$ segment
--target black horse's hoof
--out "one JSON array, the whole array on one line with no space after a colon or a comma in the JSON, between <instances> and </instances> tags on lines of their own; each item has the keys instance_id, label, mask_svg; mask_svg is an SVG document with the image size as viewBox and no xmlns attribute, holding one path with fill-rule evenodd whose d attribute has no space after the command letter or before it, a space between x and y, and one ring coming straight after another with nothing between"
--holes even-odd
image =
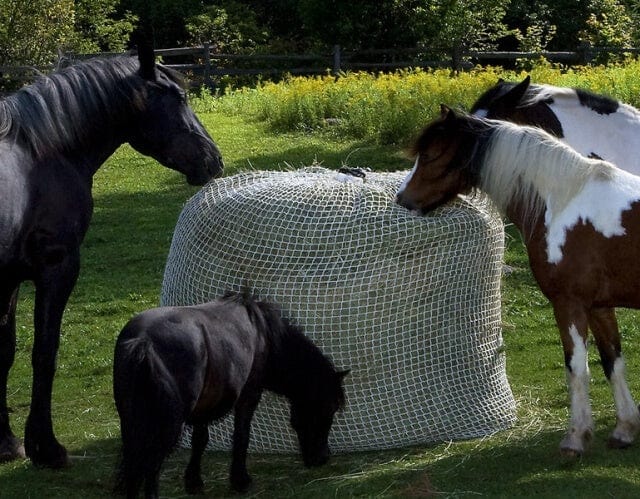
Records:
<instances>
[{"instance_id":1,"label":"black horse's hoof","mask_svg":"<svg viewBox=\"0 0 640 499\"><path fill-rule=\"evenodd\" d=\"M65 447L56 442L54 444L46 447L42 445L36 445L32 446L26 445L26 455L36 467L44 467L54 469L60 469L69 466L69 461Z\"/></svg>"},{"instance_id":2,"label":"black horse's hoof","mask_svg":"<svg viewBox=\"0 0 640 499\"><path fill-rule=\"evenodd\" d=\"M14 436L11 435L0 441L0 463L7 462L18 459L22 459L26 458L25 449L20 440Z\"/></svg>"}]
</instances>

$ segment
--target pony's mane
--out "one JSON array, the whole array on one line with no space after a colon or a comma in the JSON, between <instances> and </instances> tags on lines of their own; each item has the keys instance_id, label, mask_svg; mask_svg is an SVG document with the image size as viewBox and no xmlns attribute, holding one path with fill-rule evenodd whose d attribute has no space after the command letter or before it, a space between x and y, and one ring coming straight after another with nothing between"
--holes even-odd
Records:
<instances>
[{"instance_id":1,"label":"pony's mane","mask_svg":"<svg viewBox=\"0 0 640 499\"><path fill-rule=\"evenodd\" d=\"M114 123L122 111L131 109L140 110L144 104L142 92L143 80L138 74L139 64L137 58L126 56L103 59L93 59L73 65L41 78L0 101L0 138L11 137L25 144L38 159L53 150L63 151L74 145L83 143L92 129ZM177 81L177 77L165 68L157 67L172 80Z\"/></svg>"},{"instance_id":2,"label":"pony's mane","mask_svg":"<svg viewBox=\"0 0 640 499\"><path fill-rule=\"evenodd\" d=\"M287 318L283 316L281 309L276 304L266 301L258 300L245 289L241 292L228 292L223 295L222 300L240 304L245 308L252 323L261 333L267 337L272 347L278 349L286 336L295 335L299 335L306 338L301 328L291 323Z\"/></svg>"},{"instance_id":3,"label":"pony's mane","mask_svg":"<svg viewBox=\"0 0 640 499\"><path fill-rule=\"evenodd\" d=\"M270 354L273 361L272 368L286 378L305 372L309 375L301 379L291 379L289 383L299 386L305 386L313 377L318 376L323 379L331 372L335 372L335 367L329 358L323 354L317 346L305 335L302 327L294 324L282 314L280 307L270 302L257 300L246 290L242 292L227 292L221 299L238 303L244 306L253 324L268 339ZM344 404L344 399L340 398L339 403L341 408Z\"/></svg>"},{"instance_id":4,"label":"pony's mane","mask_svg":"<svg viewBox=\"0 0 640 499\"><path fill-rule=\"evenodd\" d=\"M480 188L488 193L503 212L516 198L522 202L521 208L531 216L538 214L546 205L553 214L561 211L574 196L580 191L589 179L597 178L608 179L612 177L615 167L607 162L582 156L572 148L541 129L534 127L516 125L508 122L493 120L484 120L494 128L483 158L483 166L480 173Z\"/></svg>"}]
</instances>

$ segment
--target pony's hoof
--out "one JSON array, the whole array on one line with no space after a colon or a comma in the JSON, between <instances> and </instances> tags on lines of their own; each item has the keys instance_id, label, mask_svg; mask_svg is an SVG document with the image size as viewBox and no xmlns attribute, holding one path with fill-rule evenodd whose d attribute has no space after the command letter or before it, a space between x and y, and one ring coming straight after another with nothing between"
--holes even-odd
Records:
<instances>
[{"instance_id":1,"label":"pony's hoof","mask_svg":"<svg viewBox=\"0 0 640 499\"><path fill-rule=\"evenodd\" d=\"M632 442L622 440L613 436L610 436L607 442L607 446L612 449L625 449L631 446Z\"/></svg>"},{"instance_id":2,"label":"pony's hoof","mask_svg":"<svg viewBox=\"0 0 640 499\"><path fill-rule=\"evenodd\" d=\"M240 477L232 477L231 482L231 486L234 491L239 492L246 492L250 487L252 480L250 476L247 474Z\"/></svg>"},{"instance_id":3,"label":"pony's hoof","mask_svg":"<svg viewBox=\"0 0 640 499\"><path fill-rule=\"evenodd\" d=\"M25 449L20 440L12 435L0 442L0 463L7 462L18 459L26 459Z\"/></svg>"},{"instance_id":4,"label":"pony's hoof","mask_svg":"<svg viewBox=\"0 0 640 499\"><path fill-rule=\"evenodd\" d=\"M191 477L189 478L185 477L185 490L187 494L194 495L199 495L204 493L204 483L200 477L194 477L196 478Z\"/></svg>"}]
</instances>

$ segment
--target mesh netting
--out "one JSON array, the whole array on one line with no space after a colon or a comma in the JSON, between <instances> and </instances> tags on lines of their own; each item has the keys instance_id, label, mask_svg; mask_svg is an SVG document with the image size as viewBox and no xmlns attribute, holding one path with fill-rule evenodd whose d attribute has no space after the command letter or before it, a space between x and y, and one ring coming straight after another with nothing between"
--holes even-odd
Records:
<instances>
[{"instance_id":1,"label":"mesh netting","mask_svg":"<svg viewBox=\"0 0 640 499\"><path fill-rule=\"evenodd\" d=\"M334 362L338 369L352 369L345 381L347 407L336 417L330 437L330 447L336 452L389 448L484 436L511 426L515 417L515 403L506 377L500 322L500 279L504 237L502 221L484 198L460 199L426 217L416 217L394 203L395 194L406 173L367 173L365 180L313 167L290 172L252 172L212 181L187 202L178 220L165 270L161 301L163 305L184 305L208 301L228 290L240 290L246 285L261 298L277 302L291 319L304 327L306 333ZM289 410L285 399L266 392L252 423L250 449L265 452L289 452L297 450L296 436L288 424ZM232 417L211 425L211 448L228 450L231 441Z\"/></svg>"}]
</instances>

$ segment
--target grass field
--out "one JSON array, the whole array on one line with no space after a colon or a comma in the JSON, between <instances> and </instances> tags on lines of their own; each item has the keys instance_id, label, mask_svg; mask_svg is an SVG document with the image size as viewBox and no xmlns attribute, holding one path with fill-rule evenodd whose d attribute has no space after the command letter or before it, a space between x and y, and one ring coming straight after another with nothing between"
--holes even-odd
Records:
<instances>
[{"instance_id":1,"label":"grass field","mask_svg":"<svg viewBox=\"0 0 640 499\"><path fill-rule=\"evenodd\" d=\"M615 421L612 399L595 355L591 350L592 386L596 432L590 451L578 460L562 460L557 449L568 415L563 358L550 307L534 285L518 235L508 227L506 262L513 270L503 281L503 316L508 376L518 403L518 422L513 428L485 439L387 451L334 456L325 468L305 470L297 456L250 455L249 468L255 483L247 497L474 497L570 497L591 498L640 496L640 444L623 451L608 450L604 442ZM111 476L119 445L119 427L111 393L112 350L118 331L134 313L158 304L164 264L176 220L185 200L196 191L177 174L123 146L94 177L95 215L83 247L82 274L66 310L54 389L53 416L56 433L71 455L72 467L59 471L35 469L27 460L0 465L0 498L82 497L110 497ZM398 146L384 146L358 139L339 139L336 133L279 132L240 113L231 115L213 110L200 115L226 157L226 175L245 169L283 169L319 162L328 167L367 166L382 170L408 169L411 165ZM30 285L24 285L20 296L17 359L10 378L9 397L14 431L22 437L30 397L33 293ZM620 316L632 392L640 394L640 324L636 313L622 312ZM203 467L208 496L231 497L227 482L229 456L225 453L207 453ZM179 449L165 464L160 488L164 497L184 497L181 480L188 452Z\"/></svg>"}]
</instances>

